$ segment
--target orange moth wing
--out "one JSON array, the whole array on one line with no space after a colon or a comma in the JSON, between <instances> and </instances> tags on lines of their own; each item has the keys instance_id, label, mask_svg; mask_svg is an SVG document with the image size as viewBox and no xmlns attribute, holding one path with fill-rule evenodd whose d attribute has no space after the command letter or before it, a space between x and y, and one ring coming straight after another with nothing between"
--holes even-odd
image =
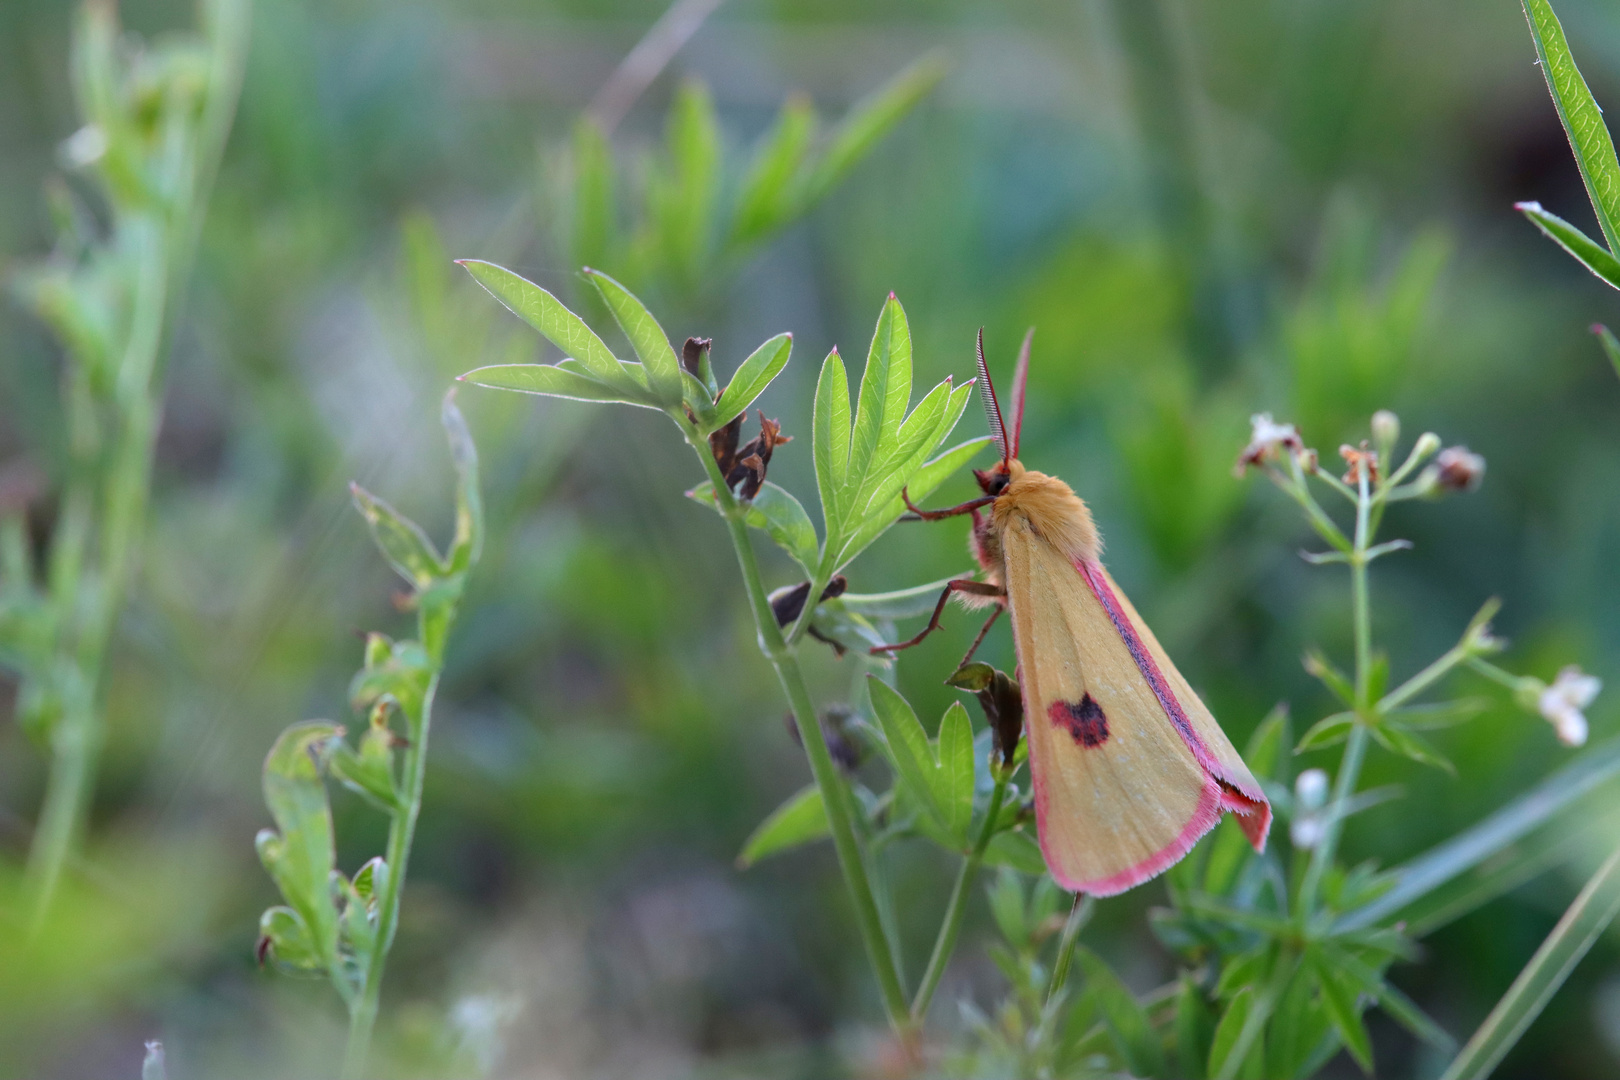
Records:
<instances>
[{"instance_id":1,"label":"orange moth wing","mask_svg":"<svg viewBox=\"0 0 1620 1080\"><path fill-rule=\"evenodd\" d=\"M1023 693L1040 844L1054 879L1069 889L1103 897L1125 891L1172 866L1218 822L1223 811L1235 812L1252 844L1262 850L1270 822L1270 805L1232 745L1096 558L1096 544L1053 543L1059 522L1022 496L1027 485L1014 482L1004 511L999 499L996 516ZM1080 504L1062 483L1034 473L1026 479L1061 486L1062 494ZM1077 506L1090 531L1089 513Z\"/></svg>"}]
</instances>

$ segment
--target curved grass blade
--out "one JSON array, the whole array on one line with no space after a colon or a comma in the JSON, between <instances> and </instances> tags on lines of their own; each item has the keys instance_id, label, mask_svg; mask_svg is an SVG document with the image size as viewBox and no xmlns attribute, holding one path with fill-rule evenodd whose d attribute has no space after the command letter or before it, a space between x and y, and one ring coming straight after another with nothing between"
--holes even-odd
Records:
<instances>
[{"instance_id":1,"label":"curved grass blade","mask_svg":"<svg viewBox=\"0 0 1620 1080\"><path fill-rule=\"evenodd\" d=\"M1335 933L1364 928L1388 919L1433 890L1484 862L1600 785L1620 775L1620 738L1605 742L1472 827L1413 860L1388 872L1395 884L1378 898L1343 915L1335 926Z\"/></svg>"},{"instance_id":2,"label":"curved grass blade","mask_svg":"<svg viewBox=\"0 0 1620 1080\"><path fill-rule=\"evenodd\" d=\"M1492 1012L1442 1076L1441 1080L1482 1080L1490 1075L1505 1054L1515 1045L1620 910L1620 849L1616 849L1588 882Z\"/></svg>"}]
</instances>

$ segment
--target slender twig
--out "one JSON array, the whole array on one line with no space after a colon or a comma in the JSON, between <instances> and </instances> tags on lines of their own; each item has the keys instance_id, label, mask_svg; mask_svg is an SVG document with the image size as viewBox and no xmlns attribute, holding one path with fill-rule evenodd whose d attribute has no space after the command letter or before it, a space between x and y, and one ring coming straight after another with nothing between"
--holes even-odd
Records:
<instances>
[{"instance_id":1,"label":"slender twig","mask_svg":"<svg viewBox=\"0 0 1620 1080\"><path fill-rule=\"evenodd\" d=\"M633 104L724 0L676 0L630 51L591 100L586 111L605 135L611 133Z\"/></svg>"}]
</instances>

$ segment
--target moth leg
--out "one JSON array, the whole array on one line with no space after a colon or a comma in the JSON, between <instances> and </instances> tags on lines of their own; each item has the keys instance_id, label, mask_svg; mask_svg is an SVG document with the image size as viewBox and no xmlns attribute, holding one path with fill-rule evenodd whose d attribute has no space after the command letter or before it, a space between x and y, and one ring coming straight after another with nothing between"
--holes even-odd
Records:
<instances>
[{"instance_id":1,"label":"moth leg","mask_svg":"<svg viewBox=\"0 0 1620 1080\"><path fill-rule=\"evenodd\" d=\"M967 665L991 628L1004 610L1004 605L997 605L992 612L958 665L958 669Z\"/></svg>"},{"instance_id":2,"label":"moth leg","mask_svg":"<svg viewBox=\"0 0 1620 1080\"><path fill-rule=\"evenodd\" d=\"M935 630L940 628L940 617L953 592L962 592L974 595L1005 598L1005 591L997 586L969 579L952 579L946 585L941 594L927 626L913 638L903 643L873 647L868 651L873 654L897 651L917 645Z\"/></svg>"},{"instance_id":3,"label":"moth leg","mask_svg":"<svg viewBox=\"0 0 1620 1080\"><path fill-rule=\"evenodd\" d=\"M901 518L904 520L923 520L927 521L938 520L969 513L976 509L993 503L997 496L983 496L953 507L935 511L923 510L912 503L907 489L903 488L901 494L905 505L916 517Z\"/></svg>"}]
</instances>

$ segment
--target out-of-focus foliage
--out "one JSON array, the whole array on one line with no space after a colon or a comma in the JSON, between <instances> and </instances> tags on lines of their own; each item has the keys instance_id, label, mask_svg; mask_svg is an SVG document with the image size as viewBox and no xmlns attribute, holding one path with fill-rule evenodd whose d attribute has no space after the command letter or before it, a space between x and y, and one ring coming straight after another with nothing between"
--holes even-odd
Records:
<instances>
[{"instance_id":1,"label":"out-of-focus foliage","mask_svg":"<svg viewBox=\"0 0 1620 1080\"><path fill-rule=\"evenodd\" d=\"M88 846L34 952L0 956L0 1072L30 1076L137 1075L143 1039L162 1037L171 1077L315 1075L343 1038L329 993L256 968L255 915L277 899L246 841L269 822L256 779L288 717L340 715L365 626L405 632L387 600L392 580L346 502L352 476L440 535L452 483L432 417L448 379L473 367L557 359L449 260L487 257L560 296L583 297L582 262L643 294L671 341L707 336L730 362L785 329L797 354L758 403L798 440L777 449L770 479L799 494L814 489L812 358L869 340L872 313L891 289L906 300L916 379L966 381L977 326L995 355L1037 326L1023 460L1070 481L1094 507L1112 570L1240 746L1279 698L1313 719L1334 706L1298 663L1302 642L1347 655L1340 586L1293 556L1308 534L1281 501L1226 476L1250 411L1298 419L1312 445L1333 449L1382 405L1485 454L1492 472L1479 494L1445 508L1402 503L1388 523L1415 550L1375 565L1371 583L1396 685L1452 642L1485 595L1504 597L1505 664L1549 680L1566 660L1618 683L1619 387L1584 328L1614 318L1613 294L1512 212L1522 198L1599 236L1515 4L1225 3L724 6L611 135L613 246L580 257L568 180L580 111L660 10L643 4L259 4L243 100L173 348L147 543L109 678L108 738ZM889 1050L858 1023L881 1015L830 854L811 848L733 867L753 829L808 781L711 513L682 495L704 479L652 411L463 393L485 465L488 539L447 655L421 823L377 1040L384 1066L406 1076L487 1064L492 1074L829 1074L882 1066ZM688 288L630 257L654 188L669 194L668 108L691 78L707 85L720 146L758 147L796 91L834 117L936 46L952 57L951 73L818 203ZM1508 891L1426 935L1424 962L1389 966L1391 981L1451 1032L1476 1028L1597 863L1615 791L1601 783L1514 842L1511 874L1480 863L1454 884ZM1505 705L1433 738L1457 777L1377 753L1365 784L1405 791L1354 818L1342 854L1399 867L1557 774L1567 756L1546 728ZM66 67L70 4L0 4L0 251L20 261L50 248L42 187L74 125ZM17 539L37 549L55 531L67 461L55 346L31 315L11 305L0 313L0 498L19 501L17 477L44 476ZM1604 1076L1620 1051L1616 951L1603 939L1501 1067L1499 1076ZM1062 935L1063 906L1021 882L1027 931L1002 927L1014 904L971 896L959 956L936 992L935 1034L959 1034L1025 977L983 960L989 943L1050 957ZM1136 993L1182 984L1143 916L1167 896L1158 883L1098 905L1079 938ZM935 582L966 568L965 527L898 524L852 566L850 592L866 595ZM896 848L888 913L908 974L921 973L952 873L924 844ZM8 683L0 735L0 889L15 897L44 774L14 723ZM897 664L898 687L928 732L958 692L939 684L978 627L947 613L945 630ZM1620 23L1605 5L1568 0L1557 7L1597 101L1616 100ZM382 845L385 822L361 796L334 788L335 864L351 877ZM1373 1011L1367 1029L1381 1075L1433 1075L1432 1052ZM864 665L815 651L805 673L828 700L845 695ZM125 0L120 17L150 36L188 23L184 5ZM732 215L753 157L727 150L712 162ZM803 569L762 542L767 587L803 582ZM1590 710L1593 756L1616 730L1615 696ZM1187 1009L1187 1045L1217 1039L1216 1018ZM987 638L985 659L1013 668L1004 626ZM726 249L730 218L714 210L708 253ZM1132 1019L1115 994L1111 1018L1130 1048ZM935 499L968 498L973 484L958 476Z\"/></svg>"}]
</instances>

